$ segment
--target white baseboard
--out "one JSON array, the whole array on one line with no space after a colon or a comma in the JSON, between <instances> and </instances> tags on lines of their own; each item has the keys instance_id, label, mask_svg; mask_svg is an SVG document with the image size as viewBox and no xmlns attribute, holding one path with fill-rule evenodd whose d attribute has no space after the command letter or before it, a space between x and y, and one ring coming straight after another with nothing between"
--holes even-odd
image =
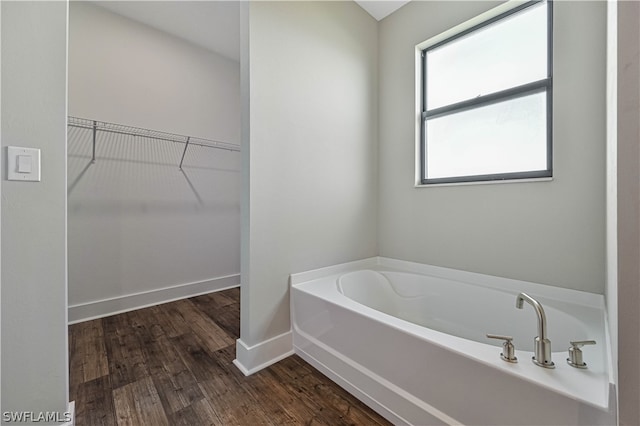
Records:
<instances>
[{"instance_id":1,"label":"white baseboard","mask_svg":"<svg viewBox=\"0 0 640 426\"><path fill-rule=\"evenodd\" d=\"M236 274L197 282L184 284L110 298L69 306L68 311L68 318L69 324L77 323L155 305L239 286L240 282L240 275Z\"/></svg>"},{"instance_id":2,"label":"white baseboard","mask_svg":"<svg viewBox=\"0 0 640 426\"><path fill-rule=\"evenodd\" d=\"M294 354L292 338L292 331L287 332L264 341L252 346L246 345L240 338L236 342L236 358L233 362L235 366L247 376L267 367L289 356Z\"/></svg>"},{"instance_id":3,"label":"white baseboard","mask_svg":"<svg viewBox=\"0 0 640 426\"><path fill-rule=\"evenodd\" d=\"M69 421L62 424L59 426L75 426L75 401L72 401L68 403L67 413L69 413L70 417Z\"/></svg>"}]
</instances>

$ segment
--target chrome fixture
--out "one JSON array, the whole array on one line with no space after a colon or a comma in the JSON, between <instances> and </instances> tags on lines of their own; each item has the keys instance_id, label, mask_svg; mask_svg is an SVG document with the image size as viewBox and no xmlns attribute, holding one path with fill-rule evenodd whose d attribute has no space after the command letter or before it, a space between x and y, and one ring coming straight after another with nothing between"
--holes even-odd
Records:
<instances>
[{"instance_id":1,"label":"chrome fixture","mask_svg":"<svg viewBox=\"0 0 640 426\"><path fill-rule=\"evenodd\" d=\"M503 347L503 351L500 355L501 359L507 362L513 363L517 363L517 358L515 355L515 348L512 342L513 337L509 336L496 335L492 334L486 334L487 338L495 339L504 340Z\"/></svg>"},{"instance_id":2,"label":"chrome fixture","mask_svg":"<svg viewBox=\"0 0 640 426\"><path fill-rule=\"evenodd\" d=\"M521 293L517 296L516 303L516 308L522 309L524 301L532 305L536 312L538 320L538 336L534 338L534 355L532 358L532 362L537 365L546 368L556 368L551 358L551 343L547 336L547 331L546 318L544 310L540 303L525 293Z\"/></svg>"},{"instance_id":3,"label":"chrome fixture","mask_svg":"<svg viewBox=\"0 0 640 426\"><path fill-rule=\"evenodd\" d=\"M583 360L583 354L580 348L586 345L594 345L597 343L593 340L589 340L585 341L570 341L571 346L568 350L569 354L569 358L567 358L567 363L571 366L576 368L587 369L587 364Z\"/></svg>"}]
</instances>

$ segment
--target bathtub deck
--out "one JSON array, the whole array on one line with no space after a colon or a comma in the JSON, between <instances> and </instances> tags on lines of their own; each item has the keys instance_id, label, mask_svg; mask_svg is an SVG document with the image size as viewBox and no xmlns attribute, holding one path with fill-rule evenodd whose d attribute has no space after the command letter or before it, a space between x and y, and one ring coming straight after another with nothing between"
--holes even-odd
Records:
<instances>
[{"instance_id":1,"label":"bathtub deck","mask_svg":"<svg viewBox=\"0 0 640 426\"><path fill-rule=\"evenodd\" d=\"M231 364L235 356L235 341L239 334L239 289L233 289L69 326L70 364L70 399L76 403L76 425L229 425L270 424L385 425L389 423L298 357L292 356L247 378Z\"/></svg>"}]
</instances>

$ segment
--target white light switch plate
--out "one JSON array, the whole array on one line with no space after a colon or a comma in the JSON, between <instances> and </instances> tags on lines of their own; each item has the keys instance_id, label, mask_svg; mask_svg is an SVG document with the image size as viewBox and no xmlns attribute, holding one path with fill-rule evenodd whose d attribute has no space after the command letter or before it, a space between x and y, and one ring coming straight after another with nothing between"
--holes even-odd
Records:
<instances>
[{"instance_id":1,"label":"white light switch plate","mask_svg":"<svg viewBox=\"0 0 640 426\"><path fill-rule=\"evenodd\" d=\"M8 146L7 161L8 180L27 181L41 181L40 158L40 149Z\"/></svg>"}]
</instances>

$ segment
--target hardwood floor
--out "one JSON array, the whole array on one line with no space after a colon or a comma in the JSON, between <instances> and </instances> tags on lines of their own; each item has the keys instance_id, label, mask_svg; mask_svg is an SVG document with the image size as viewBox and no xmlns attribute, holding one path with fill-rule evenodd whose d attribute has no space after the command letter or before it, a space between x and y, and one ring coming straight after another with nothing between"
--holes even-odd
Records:
<instances>
[{"instance_id":1,"label":"hardwood floor","mask_svg":"<svg viewBox=\"0 0 640 426\"><path fill-rule=\"evenodd\" d=\"M151 426L170 425L198 426L203 425L385 425L389 423L298 357L292 356L247 378L232 364L235 354L235 341L239 336L239 288L219 292L76 324L69 326L70 364L70 398L76 402L76 425L147 425Z\"/></svg>"}]
</instances>

